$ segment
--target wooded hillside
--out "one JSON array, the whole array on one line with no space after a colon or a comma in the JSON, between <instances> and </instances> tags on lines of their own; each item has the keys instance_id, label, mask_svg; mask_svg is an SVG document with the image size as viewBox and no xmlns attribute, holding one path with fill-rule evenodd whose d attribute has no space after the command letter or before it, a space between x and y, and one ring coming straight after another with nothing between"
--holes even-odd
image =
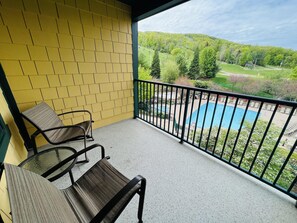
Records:
<instances>
[{"instance_id":1,"label":"wooded hillside","mask_svg":"<svg viewBox=\"0 0 297 223\"><path fill-rule=\"evenodd\" d=\"M211 89L235 92L259 96L297 101L297 51L278 47L245 45L229 41L200 34L176 34L153 32L139 32L139 52L138 56L139 68L139 79L147 80L154 79L168 83L172 83Z\"/></svg>"},{"instance_id":2,"label":"wooded hillside","mask_svg":"<svg viewBox=\"0 0 297 223\"><path fill-rule=\"evenodd\" d=\"M248 66L252 64L262 66L268 65L285 67L289 68L293 68L297 66L297 51L280 47L266 46L259 46L247 45L236 43L230 41L209 36L201 34L175 34L155 32L139 32L139 45L153 50L157 50L163 53L166 53L174 55L182 53L184 56L192 58L194 50L198 47L201 52L205 47L210 46L214 48L217 54L217 60L231 64L237 64L243 66Z\"/></svg>"}]
</instances>

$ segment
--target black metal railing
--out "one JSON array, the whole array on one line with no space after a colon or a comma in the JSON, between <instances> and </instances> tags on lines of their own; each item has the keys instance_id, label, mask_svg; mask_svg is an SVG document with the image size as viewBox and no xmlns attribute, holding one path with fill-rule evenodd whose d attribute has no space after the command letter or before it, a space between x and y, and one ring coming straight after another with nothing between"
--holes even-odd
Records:
<instances>
[{"instance_id":1,"label":"black metal railing","mask_svg":"<svg viewBox=\"0 0 297 223\"><path fill-rule=\"evenodd\" d=\"M136 117L178 138L181 142L185 142L240 170L277 189L296 199L297 199L297 109L297 103L232 93L182 86L147 81L135 80L137 91Z\"/></svg>"}]
</instances>

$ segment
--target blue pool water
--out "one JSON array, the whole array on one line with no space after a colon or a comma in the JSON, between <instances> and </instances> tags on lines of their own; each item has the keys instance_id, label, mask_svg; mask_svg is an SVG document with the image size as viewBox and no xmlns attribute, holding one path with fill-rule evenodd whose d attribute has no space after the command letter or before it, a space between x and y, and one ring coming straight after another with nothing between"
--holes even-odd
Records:
<instances>
[{"instance_id":1,"label":"blue pool water","mask_svg":"<svg viewBox=\"0 0 297 223\"><path fill-rule=\"evenodd\" d=\"M155 111L162 112L163 113L167 113L165 114L169 113L169 110L167 106L163 105L157 105L159 106L155 105Z\"/></svg>"},{"instance_id":2,"label":"blue pool water","mask_svg":"<svg viewBox=\"0 0 297 223\"><path fill-rule=\"evenodd\" d=\"M231 125L231 129L235 130L239 129L245 110L241 108L236 108L233 120ZM232 106L226 106L225 114L224 115L222 124L222 128L229 128L234 107ZM206 116L205 121L204 128L210 128L211 123L213 114L214 112L215 104L213 103L208 103L207 113ZM220 124L223 112L224 107L225 106L221 104L217 104L216 111L214 116L213 127L217 126L217 128ZM204 116L205 116L207 104L203 104L199 109L199 115L197 123L197 128L202 128ZM256 117L257 113L257 112L249 110L248 110L245 117L245 121L248 121L253 123ZM196 123L197 116L198 110L196 110L192 113L191 120L191 125ZM190 120L189 116L186 121L186 124L189 124Z\"/></svg>"}]
</instances>

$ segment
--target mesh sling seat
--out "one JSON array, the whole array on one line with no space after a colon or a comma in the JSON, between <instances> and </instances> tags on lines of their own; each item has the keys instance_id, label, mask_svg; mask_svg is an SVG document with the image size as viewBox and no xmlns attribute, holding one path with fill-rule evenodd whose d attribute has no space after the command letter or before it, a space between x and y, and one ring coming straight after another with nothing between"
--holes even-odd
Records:
<instances>
[{"instance_id":1,"label":"mesh sling seat","mask_svg":"<svg viewBox=\"0 0 297 223\"><path fill-rule=\"evenodd\" d=\"M41 103L21 113L24 119L31 123L31 124L38 130L31 135L31 139L33 143L34 148L34 153L37 153L36 143L35 139L37 135L42 134L47 141L51 144L56 145L64 143L70 141L84 139L84 148L86 148L86 141L88 137L93 140L92 129L92 124L93 122L91 113L87 110L79 110L62 113L58 114L48 105L44 102ZM78 112L85 113L89 113L89 120L73 125L64 125L59 116Z\"/></svg>"},{"instance_id":2,"label":"mesh sling seat","mask_svg":"<svg viewBox=\"0 0 297 223\"><path fill-rule=\"evenodd\" d=\"M49 222L111 222L115 221L136 193L140 196L139 200L138 215L139 222L142 222L142 217L146 180L139 175L130 180L123 175L108 162L107 158L103 158L94 165L73 184L68 188L61 190L57 189L51 182L39 175L8 163L3 165L5 172L10 203L13 222ZM69 161L69 159L62 161L62 165Z\"/></svg>"}]
</instances>

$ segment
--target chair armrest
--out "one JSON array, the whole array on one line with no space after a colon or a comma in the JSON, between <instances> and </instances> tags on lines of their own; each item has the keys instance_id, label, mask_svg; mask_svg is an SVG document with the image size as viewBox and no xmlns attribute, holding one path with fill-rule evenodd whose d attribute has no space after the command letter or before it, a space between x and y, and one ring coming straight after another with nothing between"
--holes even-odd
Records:
<instances>
[{"instance_id":1,"label":"chair armrest","mask_svg":"<svg viewBox=\"0 0 297 223\"><path fill-rule=\"evenodd\" d=\"M141 182L141 190L145 190L146 184L146 179L140 175L139 175L135 177L127 184L110 200L100 211L92 220L91 223L101 222L104 218L118 203L124 196L140 182ZM130 201L128 199L127 203ZM126 204L124 205L125 207L126 205Z\"/></svg>"},{"instance_id":2,"label":"chair armrest","mask_svg":"<svg viewBox=\"0 0 297 223\"><path fill-rule=\"evenodd\" d=\"M73 110L75 111L71 111L58 114L58 116L62 116L67 114L76 113L88 113L90 117L90 121L93 122L92 115L90 111L86 110Z\"/></svg>"},{"instance_id":3,"label":"chair armrest","mask_svg":"<svg viewBox=\"0 0 297 223\"><path fill-rule=\"evenodd\" d=\"M34 140L36 136L40 134L41 132L42 134L46 132L60 129L73 128L78 128L82 130L85 136L86 132L85 130L82 126L74 125L68 125L66 126L61 126L47 129L43 130L38 130L34 132L31 136L31 140L32 139Z\"/></svg>"},{"instance_id":4,"label":"chair armrest","mask_svg":"<svg viewBox=\"0 0 297 223\"><path fill-rule=\"evenodd\" d=\"M35 133L34 131L34 135L36 132L38 136L39 133L42 133L54 130L69 128L79 128L85 132L85 130L82 126L74 125L65 125L67 126L63 126L55 127L43 130L37 130Z\"/></svg>"},{"instance_id":5,"label":"chair armrest","mask_svg":"<svg viewBox=\"0 0 297 223\"><path fill-rule=\"evenodd\" d=\"M90 146L89 146L86 148L82 150L81 150L65 159L56 165L51 168L40 176L46 177L48 176L61 167L70 161L76 158L86 152L97 147L100 147L101 149L101 158L103 159L105 156L105 150L103 146L99 144L94 144Z\"/></svg>"}]
</instances>

